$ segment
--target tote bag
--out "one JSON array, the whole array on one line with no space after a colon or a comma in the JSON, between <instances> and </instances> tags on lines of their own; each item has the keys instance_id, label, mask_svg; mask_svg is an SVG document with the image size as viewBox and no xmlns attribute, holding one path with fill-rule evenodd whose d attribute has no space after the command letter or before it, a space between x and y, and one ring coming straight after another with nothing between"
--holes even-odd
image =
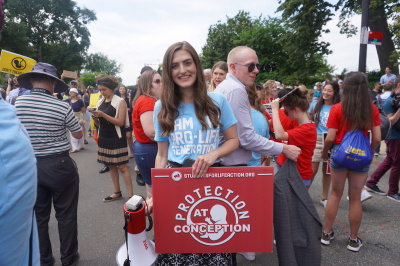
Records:
<instances>
[{"instance_id":1,"label":"tote bag","mask_svg":"<svg viewBox=\"0 0 400 266\"><path fill-rule=\"evenodd\" d=\"M349 131L344 135L343 139L338 148L332 159L335 163L341 166L354 170L359 170L371 164L372 160L372 153L370 143L368 139L362 131L358 130Z\"/></svg>"}]
</instances>

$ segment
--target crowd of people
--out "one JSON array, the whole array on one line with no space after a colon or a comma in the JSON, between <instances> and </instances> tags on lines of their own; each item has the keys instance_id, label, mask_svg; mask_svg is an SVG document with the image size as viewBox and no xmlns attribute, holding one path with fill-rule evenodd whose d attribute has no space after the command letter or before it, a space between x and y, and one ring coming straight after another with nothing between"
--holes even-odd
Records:
<instances>
[{"instance_id":1,"label":"crowd of people","mask_svg":"<svg viewBox=\"0 0 400 266\"><path fill-rule=\"evenodd\" d=\"M1 113L7 114L0 121L12 121L13 127L0 127L28 144L23 161L4 161L20 171L6 173L33 189L23 197L36 198L28 213L32 216L28 224L20 225L16 223L7 226L23 228L16 238L10 228L2 238L21 241L19 251L10 250L0 255L0 261L19 260L23 266L29 261L36 265L54 265L54 259L50 241L48 223L52 204L55 210L59 228L61 261L63 265L73 265L79 260L77 230L77 207L79 196L79 172L70 154L85 149L86 137L96 133L98 146L97 161L105 166L99 173L110 172L114 192L104 198L103 203L123 199L119 179L121 173L129 198L134 195L131 172L127 166L130 158L134 158L143 183L146 187L146 201L150 216L153 210L151 168L178 168L190 165L194 177L202 177L210 167L222 167L269 166L273 160L277 173L287 160L294 161L305 188L309 190L322 162L322 188L321 203L325 208L325 222L321 235L321 243L328 246L334 238L333 225L346 182L348 187L350 233L346 249L356 252L360 250L362 242L358 235L362 217L362 201L371 198L369 191L399 202L400 154L400 78L392 74L389 66L385 74L372 90L369 89L367 75L359 72L350 72L345 76L319 82L311 90L302 84L292 86L269 79L263 84L254 83L260 68L256 51L242 45L231 50L226 61L216 62L212 69L203 70L198 54L188 42L177 42L165 51L162 74L148 67L143 68L134 90L129 90L113 76L103 75L96 76L96 87L85 87L79 78L66 85L57 75L56 67L45 63L37 63L32 71L10 79L0 98ZM371 161L365 167L358 169L347 167L331 159L339 148L347 132L360 130L371 139L369 148L379 156L381 138L379 108L385 112L393 127L385 141L387 149L384 161L368 178ZM186 265L214 265L216 260L221 265L236 265L236 253L198 253L194 254L159 254L157 265L170 265L177 262ZM179 136L188 132L194 137L191 143L197 149L186 149ZM388 193L379 189L378 182L390 168ZM101 95L95 107L89 106L90 98L95 92ZM19 199L11 193L10 198L1 200L12 206ZM255 253L242 252L247 260L255 260ZM87 119L93 120L94 128L85 129ZM34 171L19 172L35 162ZM0 219L1 229L7 223L1 214ZM204 138L212 130L215 138ZM18 153L22 142L15 146ZM29 176L30 183L23 180ZM3 150L3 138L0 145Z\"/></svg>"}]
</instances>

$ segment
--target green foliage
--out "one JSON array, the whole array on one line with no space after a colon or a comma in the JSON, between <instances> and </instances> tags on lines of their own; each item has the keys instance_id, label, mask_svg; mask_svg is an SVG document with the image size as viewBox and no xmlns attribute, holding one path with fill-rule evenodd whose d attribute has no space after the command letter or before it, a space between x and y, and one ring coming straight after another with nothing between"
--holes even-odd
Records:
<instances>
[{"instance_id":1,"label":"green foliage","mask_svg":"<svg viewBox=\"0 0 400 266\"><path fill-rule=\"evenodd\" d=\"M109 75L114 75L114 76L121 72L121 69L122 65L117 63L115 60L110 59L105 55L101 53L95 53L89 55L86 60L85 67L84 65L85 70L92 72L103 72L108 74Z\"/></svg>"},{"instance_id":2,"label":"green foliage","mask_svg":"<svg viewBox=\"0 0 400 266\"><path fill-rule=\"evenodd\" d=\"M332 52L328 49L329 43L319 41L319 37L325 32L329 32L329 30L324 30L323 26L330 20L332 15L331 11L332 5L323 0L313 0L307 1L293 0L283 1L279 0L280 5L277 11L282 11L282 18L288 31L279 41L282 44L283 50L287 55L286 62L293 71L290 76L304 83L309 83L309 77L314 76L320 69L325 67L323 56Z\"/></svg>"},{"instance_id":3,"label":"green foliage","mask_svg":"<svg viewBox=\"0 0 400 266\"><path fill-rule=\"evenodd\" d=\"M96 87L96 81L95 77L100 74L106 74L103 72L97 72L95 73L83 73L80 78L83 84L87 87L87 86L91 86Z\"/></svg>"},{"instance_id":4,"label":"green foliage","mask_svg":"<svg viewBox=\"0 0 400 266\"><path fill-rule=\"evenodd\" d=\"M87 22L88 23L97 19L94 12L85 8L81 8L77 6L75 1L67 0L60 1L58 0L9 0L4 4L5 16L5 23L0 46L4 49L30 57L38 61L46 62L55 65L61 74L63 69L72 70L80 70L85 58L86 52L90 44L90 34L86 26Z\"/></svg>"},{"instance_id":5,"label":"green foliage","mask_svg":"<svg viewBox=\"0 0 400 266\"><path fill-rule=\"evenodd\" d=\"M384 56L384 59L380 58L380 61L388 62L392 62L394 66L398 66L400 57L400 2L397 0L370 0L369 9L369 23L373 22L377 22L382 25L387 24L388 31L383 34L392 37L386 39L384 35L384 41L388 42L392 42L391 49L383 54L378 56ZM340 11L339 21L338 25L341 29L341 33L345 34L349 37L355 35L357 32L357 26L351 24L350 18L356 14L361 14L361 5L362 1L358 0L337 0L337 4L335 5L335 9ZM387 65L381 65L382 72ZM394 70L397 74L398 69Z\"/></svg>"},{"instance_id":6,"label":"green foliage","mask_svg":"<svg viewBox=\"0 0 400 266\"><path fill-rule=\"evenodd\" d=\"M227 21L223 23L219 20L217 24L210 26L206 45L203 48L203 52L201 58L204 68L211 68L215 62L221 60L226 61L229 51L236 46L247 46L252 48L257 52L260 65L262 65L262 69L257 76L256 82L264 82L270 79L288 82L290 84L294 84L298 81L306 83L315 78L323 77L328 73L332 72L333 68L327 64L326 60L323 60L323 52L328 53L323 43L319 45L321 51L318 54L317 49L305 49L311 42L301 39L303 50L296 49L299 47L286 42L291 41L289 37L294 35L286 20L271 17L265 18L260 17L256 18L251 18L248 12L240 11L235 17L231 18L227 17Z\"/></svg>"},{"instance_id":7,"label":"green foliage","mask_svg":"<svg viewBox=\"0 0 400 266\"><path fill-rule=\"evenodd\" d=\"M240 11L235 17L231 18L227 17L227 22L223 23L219 20L215 25L211 25L209 28L207 40L205 45L202 49L202 53L200 56L202 63L203 68L212 68L214 64L218 61L226 61L229 51L233 48L238 45L237 42L239 39L239 34L243 32L252 28L254 24L254 20L251 18L249 13L244 11Z\"/></svg>"}]
</instances>

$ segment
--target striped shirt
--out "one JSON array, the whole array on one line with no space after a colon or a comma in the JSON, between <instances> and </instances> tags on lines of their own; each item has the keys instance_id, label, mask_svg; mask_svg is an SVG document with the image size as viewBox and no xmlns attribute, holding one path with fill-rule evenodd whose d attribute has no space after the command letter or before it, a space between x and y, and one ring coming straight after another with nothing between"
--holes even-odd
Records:
<instances>
[{"instance_id":1,"label":"striped shirt","mask_svg":"<svg viewBox=\"0 0 400 266\"><path fill-rule=\"evenodd\" d=\"M45 156L57 154L71 150L70 149L70 144L67 138L66 132L67 128L73 133L82 130L71 108L68 103L59 100L43 92L31 92L31 93L18 97L15 106L17 111L17 115L21 122L29 133L31 143L34 149L35 156Z\"/></svg>"}]
</instances>

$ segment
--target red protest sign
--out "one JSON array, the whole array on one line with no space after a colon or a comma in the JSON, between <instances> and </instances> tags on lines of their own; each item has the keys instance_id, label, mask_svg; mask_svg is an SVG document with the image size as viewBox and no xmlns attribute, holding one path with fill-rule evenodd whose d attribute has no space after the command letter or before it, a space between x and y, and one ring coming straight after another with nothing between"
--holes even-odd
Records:
<instances>
[{"instance_id":1,"label":"red protest sign","mask_svg":"<svg viewBox=\"0 0 400 266\"><path fill-rule=\"evenodd\" d=\"M152 169L152 178L154 209L154 232L156 240L156 253L208 253L231 252L272 252L273 212L273 167L223 167L219 168L210 168L205 177L201 178L191 178L192 168L160 169Z\"/></svg>"}]
</instances>

